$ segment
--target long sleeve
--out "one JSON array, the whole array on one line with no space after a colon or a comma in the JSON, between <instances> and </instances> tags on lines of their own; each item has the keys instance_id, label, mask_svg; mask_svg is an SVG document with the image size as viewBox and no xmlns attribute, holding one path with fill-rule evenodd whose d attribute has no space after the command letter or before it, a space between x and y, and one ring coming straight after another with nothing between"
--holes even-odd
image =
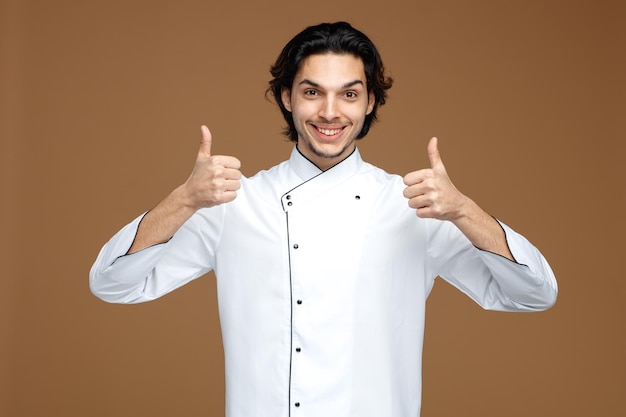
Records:
<instances>
[{"instance_id":1,"label":"long sleeve","mask_svg":"<svg viewBox=\"0 0 626 417\"><path fill-rule=\"evenodd\" d=\"M418 218L405 202L403 180L361 161L358 152L323 174L294 148L290 160L243 182L236 201L198 212L167 242L126 256L136 234L141 216L120 231L102 249L90 273L91 290L108 302L131 303L155 299L214 268L215 272L226 372L226 413L227 417L309 415L374 417L420 415L422 354L426 301L437 275L443 277L485 308L512 311L536 311L553 305L557 290L555 278L543 256L525 239L503 224L510 249L518 262L478 249L450 222Z\"/></svg>"},{"instance_id":2,"label":"long sleeve","mask_svg":"<svg viewBox=\"0 0 626 417\"><path fill-rule=\"evenodd\" d=\"M137 218L116 233L102 248L90 271L90 288L93 294L105 301L113 303L137 303L153 300L166 294L211 270L214 264L214 249L221 232L221 221L224 209L217 208L198 212L192 216L168 242L152 246L132 254L127 254L136 234L143 215Z\"/></svg>"},{"instance_id":3,"label":"long sleeve","mask_svg":"<svg viewBox=\"0 0 626 417\"><path fill-rule=\"evenodd\" d=\"M554 274L548 263L539 250L526 239L506 225L500 222L506 236L507 242L516 262L512 261L494 253L478 249L469 243L465 237L450 222L440 222L433 230L429 247L429 252L433 260L433 271L469 296L485 309L507 311L540 311L551 307L556 301L558 289Z\"/></svg>"}]
</instances>

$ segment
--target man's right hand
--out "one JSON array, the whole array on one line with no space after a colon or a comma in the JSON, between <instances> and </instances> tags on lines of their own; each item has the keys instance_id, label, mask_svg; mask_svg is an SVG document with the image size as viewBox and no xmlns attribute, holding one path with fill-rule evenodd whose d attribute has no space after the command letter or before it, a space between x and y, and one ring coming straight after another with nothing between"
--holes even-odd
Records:
<instances>
[{"instance_id":1,"label":"man's right hand","mask_svg":"<svg viewBox=\"0 0 626 417\"><path fill-rule=\"evenodd\" d=\"M131 254L149 246L164 242L170 239L174 234L197 210L214 206L232 201L236 198L236 192L241 186L240 182L241 174L239 170L241 163L236 157L211 155L212 136L207 126L201 126L201 143L195 165L191 175L185 183L178 187L144 216L140 224L134 241L127 253Z\"/></svg>"},{"instance_id":2,"label":"man's right hand","mask_svg":"<svg viewBox=\"0 0 626 417\"><path fill-rule=\"evenodd\" d=\"M196 210L214 206L232 201L237 197L236 191L241 187L240 181L241 175L240 168L242 163L236 158L231 156L211 155L212 136L208 128L204 124L201 128L201 138L200 147L192 174L183 186L190 206Z\"/></svg>"}]
</instances>

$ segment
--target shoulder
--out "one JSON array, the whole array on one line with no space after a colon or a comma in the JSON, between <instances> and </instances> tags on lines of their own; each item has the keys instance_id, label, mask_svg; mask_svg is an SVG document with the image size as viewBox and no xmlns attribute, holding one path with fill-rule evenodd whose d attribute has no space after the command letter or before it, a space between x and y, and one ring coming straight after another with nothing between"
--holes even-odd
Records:
<instances>
[{"instance_id":1,"label":"shoulder","mask_svg":"<svg viewBox=\"0 0 626 417\"><path fill-rule=\"evenodd\" d=\"M276 201L280 202L280 195L287 189L287 185L290 177L289 173L288 162L284 161L270 168L260 171L249 177L243 176L241 179L241 187L237 192L237 198L232 202L239 204L246 202L252 203L265 202L269 204L274 205Z\"/></svg>"},{"instance_id":2,"label":"shoulder","mask_svg":"<svg viewBox=\"0 0 626 417\"><path fill-rule=\"evenodd\" d=\"M403 194L405 187L402 177L396 174L392 174L374 165L364 162L360 168L354 180L357 187L364 196L369 196L370 201L376 206L375 211L384 212L397 218L405 218L413 220L415 216L408 205L408 201Z\"/></svg>"},{"instance_id":3,"label":"shoulder","mask_svg":"<svg viewBox=\"0 0 626 417\"><path fill-rule=\"evenodd\" d=\"M262 190L262 192L266 192L268 188L280 188L280 183L286 181L289 175L288 160L266 169L262 170L249 177L243 177L241 180L243 189L251 187Z\"/></svg>"},{"instance_id":4,"label":"shoulder","mask_svg":"<svg viewBox=\"0 0 626 417\"><path fill-rule=\"evenodd\" d=\"M387 190L393 190L404 189L405 185L404 186L403 178L399 175L390 173L376 166L366 162L364 162L359 172L359 176L371 184L380 186Z\"/></svg>"}]
</instances>

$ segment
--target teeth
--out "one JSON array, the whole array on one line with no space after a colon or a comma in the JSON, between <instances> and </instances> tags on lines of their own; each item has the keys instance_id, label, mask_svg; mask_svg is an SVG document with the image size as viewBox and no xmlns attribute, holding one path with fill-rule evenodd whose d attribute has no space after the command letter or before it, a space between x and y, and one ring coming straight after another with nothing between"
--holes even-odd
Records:
<instances>
[{"instance_id":1,"label":"teeth","mask_svg":"<svg viewBox=\"0 0 626 417\"><path fill-rule=\"evenodd\" d=\"M318 131L328 136L332 136L337 134L341 132L343 130L341 129L326 129L318 128Z\"/></svg>"}]
</instances>

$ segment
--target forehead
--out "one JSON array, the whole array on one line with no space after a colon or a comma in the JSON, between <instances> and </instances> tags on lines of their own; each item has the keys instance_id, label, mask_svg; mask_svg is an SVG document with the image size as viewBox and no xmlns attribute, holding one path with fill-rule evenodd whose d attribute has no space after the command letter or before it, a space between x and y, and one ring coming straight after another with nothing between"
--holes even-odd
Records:
<instances>
[{"instance_id":1,"label":"forehead","mask_svg":"<svg viewBox=\"0 0 626 417\"><path fill-rule=\"evenodd\" d=\"M365 87L366 79L363 63L361 59L351 54L347 54L326 53L324 54L316 54L308 56L302 61L294 79L294 87L303 81L310 81L325 87L341 86L356 81L361 81Z\"/></svg>"}]
</instances>

